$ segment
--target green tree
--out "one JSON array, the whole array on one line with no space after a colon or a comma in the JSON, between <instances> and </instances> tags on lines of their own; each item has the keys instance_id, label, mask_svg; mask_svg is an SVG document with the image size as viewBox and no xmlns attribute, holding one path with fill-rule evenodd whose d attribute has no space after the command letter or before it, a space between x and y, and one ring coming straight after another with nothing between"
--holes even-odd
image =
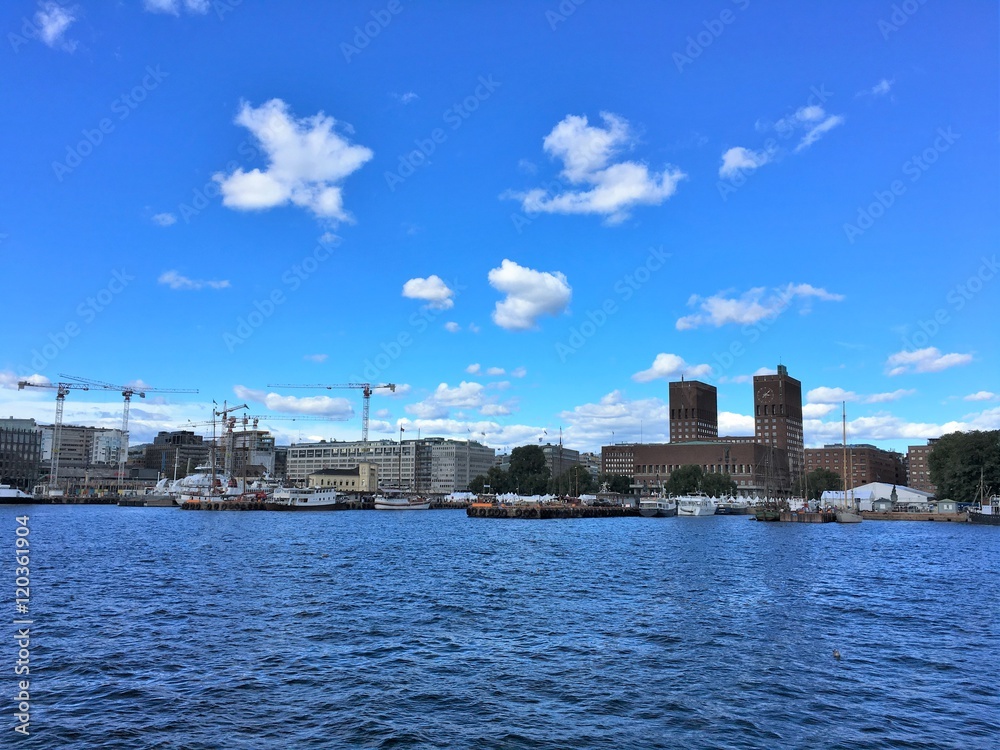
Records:
<instances>
[{"instance_id":1,"label":"green tree","mask_svg":"<svg viewBox=\"0 0 1000 750\"><path fill-rule=\"evenodd\" d=\"M737 484L728 473L719 474L715 473L709 473L702 476L700 487L701 491L710 496L715 497L723 497L735 495L737 490Z\"/></svg>"},{"instance_id":2,"label":"green tree","mask_svg":"<svg viewBox=\"0 0 1000 750\"><path fill-rule=\"evenodd\" d=\"M545 457L541 447L533 445L515 447L511 453L509 473L509 479L512 491L516 491L524 495L541 494L546 493L550 476L550 471L545 461Z\"/></svg>"},{"instance_id":3,"label":"green tree","mask_svg":"<svg viewBox=\"0 0 1000 750\"><path fill-rule=\"evenodd\" d=\"M694 465L683 465L671 472L669 479L665 487L665 491L669 494L674 495L679 495L690 494L696 492L700 489L703 476L703 472L700 466Z\"/></svg>"},{"instance_id":4,"label":"green tree","mask_svg":"<svg viewBox=\"0 0 1000 750\"><path fill-rule=\"evenodd\" d=\"M480 475L474 478L470 483L470 491L480 494L487 492L494 494L502 494L510 491L510 479L508 472L496 466L489 469L486 475Z\"/></svg>"},{"instance_id":5,"label":"green tree","mask_svg":"<svg viewBox=\"0 0 1000 750\"><path fill-rule=\"evenodd\" d=\"M839 474L828 469L820 467L806 475L806 485L808 489L809 498L813 500L818 500L824 491L831 490L842 490L842 480Z\"/></svg>"},{"instance_id":6,"label":"green tree","mask_svg":"<svg viewBox=\"0 0 1000 750\"><path fill-rule=\"evenodd\" d=\"M973 502L978 492L981 477L984 484L995 492L1000 485L1000 430L950 433L941 437L934 445L928 458L931 480L937 487L936 496L940 499L951 499L960 502Z\"/></svg>"},{"instance_id":7,"label":"green tree","mask_svg":"<svg viewBox=\"0 0 1000 750\"><path fill-rule=\"evenodd\" d=\"M598 489L602 488L606 483L608 486L608 491L620 494L631 494L630 480L627 476L615 474L601 474L598 478L597 483Z\"/></svg>"},{"instance_id":8,"label":"green tree","mask_svg":"<svg viewBox=\"0 0 1000 750\"><path fill-rule=\"evenodd\" d=\"M561 475L550 480L549 485L549 492L576 496L582 494L588 494L594 491L594 480L591 474L585 467L577 465L570 468Z\"/></svg>"}]
</instances>

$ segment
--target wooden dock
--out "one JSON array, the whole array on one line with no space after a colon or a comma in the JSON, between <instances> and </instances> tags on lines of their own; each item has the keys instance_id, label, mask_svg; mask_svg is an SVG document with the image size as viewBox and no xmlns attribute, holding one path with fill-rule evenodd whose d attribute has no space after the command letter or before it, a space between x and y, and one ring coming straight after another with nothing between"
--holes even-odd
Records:
<instances>
[{"instance_id":1,"label":"wooden dock","mask_svg":"<svg viewBox=\"0 0 1000 750\"><path fill-rule=\"evenodd\" d=\"M486 503L471 503L466 510L468 517L481 518L524 519L606 518L629 517L636 517L640 515L637 508L621 506L599 506L560 504L527 504L505 505Z\"/></svg>"},{"instance_id":2,"label":"wooden dock","mask_svg":"<svg viewBox=\"0 0 1000 750\"><path fill-rule=\"evenodd\" d=\"M866 520L908 521L967 522L967 513L963 512L959 513L906 512L896 511L862 511L861 515Z\"/></svg>"},{"instance_id":3,"label":"wooden dock","mask_svg":"<svg viewBox=\"0 0 1000 750\"><path fill-rule=\"evenodd\" d=\"M798 511L781 511L779 521L784 522L811 523L831 523L836 521L836 516L835 512L799 512Z\"/></svg>"}]
</instances>

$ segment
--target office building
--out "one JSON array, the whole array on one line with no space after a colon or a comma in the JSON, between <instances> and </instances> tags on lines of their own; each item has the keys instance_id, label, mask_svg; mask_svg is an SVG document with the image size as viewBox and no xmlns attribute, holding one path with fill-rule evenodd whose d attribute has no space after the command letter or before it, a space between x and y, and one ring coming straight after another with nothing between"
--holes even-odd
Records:
<instances>
[{"instance_id":1,"label":"office building","mask_svg":"<svg viewBox=\"0 0 1000 750\"><path fill-rule=\"evenodd\" d=\"M695 440L715 440L718 436L717 390L714 386L698 381L687 381L669 382L669 434L671 443Z\"/></svg>"}]
</instances>

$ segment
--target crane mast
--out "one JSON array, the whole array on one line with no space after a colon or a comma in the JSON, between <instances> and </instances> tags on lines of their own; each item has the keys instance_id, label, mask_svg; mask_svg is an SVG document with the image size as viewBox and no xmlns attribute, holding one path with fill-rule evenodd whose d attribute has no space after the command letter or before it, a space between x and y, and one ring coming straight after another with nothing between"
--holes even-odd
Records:
<instances>
[{"instance_id":1,"label":"crane mast","mask_svg":"<svg viewBox=\"0 0 1000 750\"><path fill-rule=\"evenodd\" d=\"M50 494L52 488L58 488L59 458L61 447L61 437L65 397L72 390L90 390L90 386L82 383L70 383L64 382L40 384L25 380L18 381L18 389L22 390L26 387L34 387L52 389L57 389L55 419L53 427L49 481Z\"/></svg>"},{"instance_id":2,"label":"crane mast","mask_svg":"<svg viewBox=\"0 0 1000 750\"><path fill-rule=\"evenodd\" d=\"M363 396L362 423L362 442L368 443L370 399L374 389L388 388L391 392L395 392L396 385L392 383L373 385L369 383L347 383L345 384L309 384L305 385L293 384L268 384L268 388L295 388L318 389L357 389L362 390Z\"/></svg>"}]
</instances>

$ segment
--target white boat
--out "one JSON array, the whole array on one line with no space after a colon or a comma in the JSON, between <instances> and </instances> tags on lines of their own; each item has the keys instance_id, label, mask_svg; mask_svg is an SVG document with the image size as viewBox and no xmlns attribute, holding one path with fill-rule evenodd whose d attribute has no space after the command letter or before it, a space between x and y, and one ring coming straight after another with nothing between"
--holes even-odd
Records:
<instances>
[{"instance_id":1,"label":"white boat","mask_svg":"<svg viewBox=\"0 0 1000 750\"><path fill-rule=\"evenodd\" d=\"M19 504L34 501L33 496L26 493L17 488L12 487L6 484L0 484L0 504Z\"/></svg>"},{"instance_id":2,"label":"white boat","mask_svg":"<svg viewBox=\"0 0 1000 750\"><path fill-rule=\"evenodd\" d=\"M677 516L714 516L718 504L715 498L710 497L702 493L691 495L679 496L677 499Z\"/></svg>"},{"instance_id":3,"label":"white boat","mask_svg":"<svg viewBox=\"0 0 1000 750\"><path fill-rule=\"evenodd\" d=\"M744 498L729 497L718 501L715 513L718 515L747 515L751 513L750 503Z\"/></svg>"},{"instance_id":4,"label":"white boat","mask_svg":"<svg viewBox=\"0 0 1000 750\"><path fill-rule=\"evenodd\" d=\"M639 500L639 512L642 517L675 517L678 513L678 509L677 502L670 498L658 496L643 498Z\"/></svg>"},{"instance_id":5,"label":"white boat","mask_svg":"<svg viewBox=\"0 0 1000 750\"><path fill-rule=\"evenodd\" d=\"M374 499L374 508L377 510L427 510L430 506L430 500L418 497L408 497L400 495L384 496L386 495L376 495Z\"/></svg>"},{"instance_id":6,"label":"white boat","mask_svg":"<svg viewBox=\"0 0 1000 750\"><path fill-rule=\"evenodd\" d=\"M347 508L341 495L333 488L278 488L266 503L268 510L334 510Z\"/></svg>"}]
</instances>

